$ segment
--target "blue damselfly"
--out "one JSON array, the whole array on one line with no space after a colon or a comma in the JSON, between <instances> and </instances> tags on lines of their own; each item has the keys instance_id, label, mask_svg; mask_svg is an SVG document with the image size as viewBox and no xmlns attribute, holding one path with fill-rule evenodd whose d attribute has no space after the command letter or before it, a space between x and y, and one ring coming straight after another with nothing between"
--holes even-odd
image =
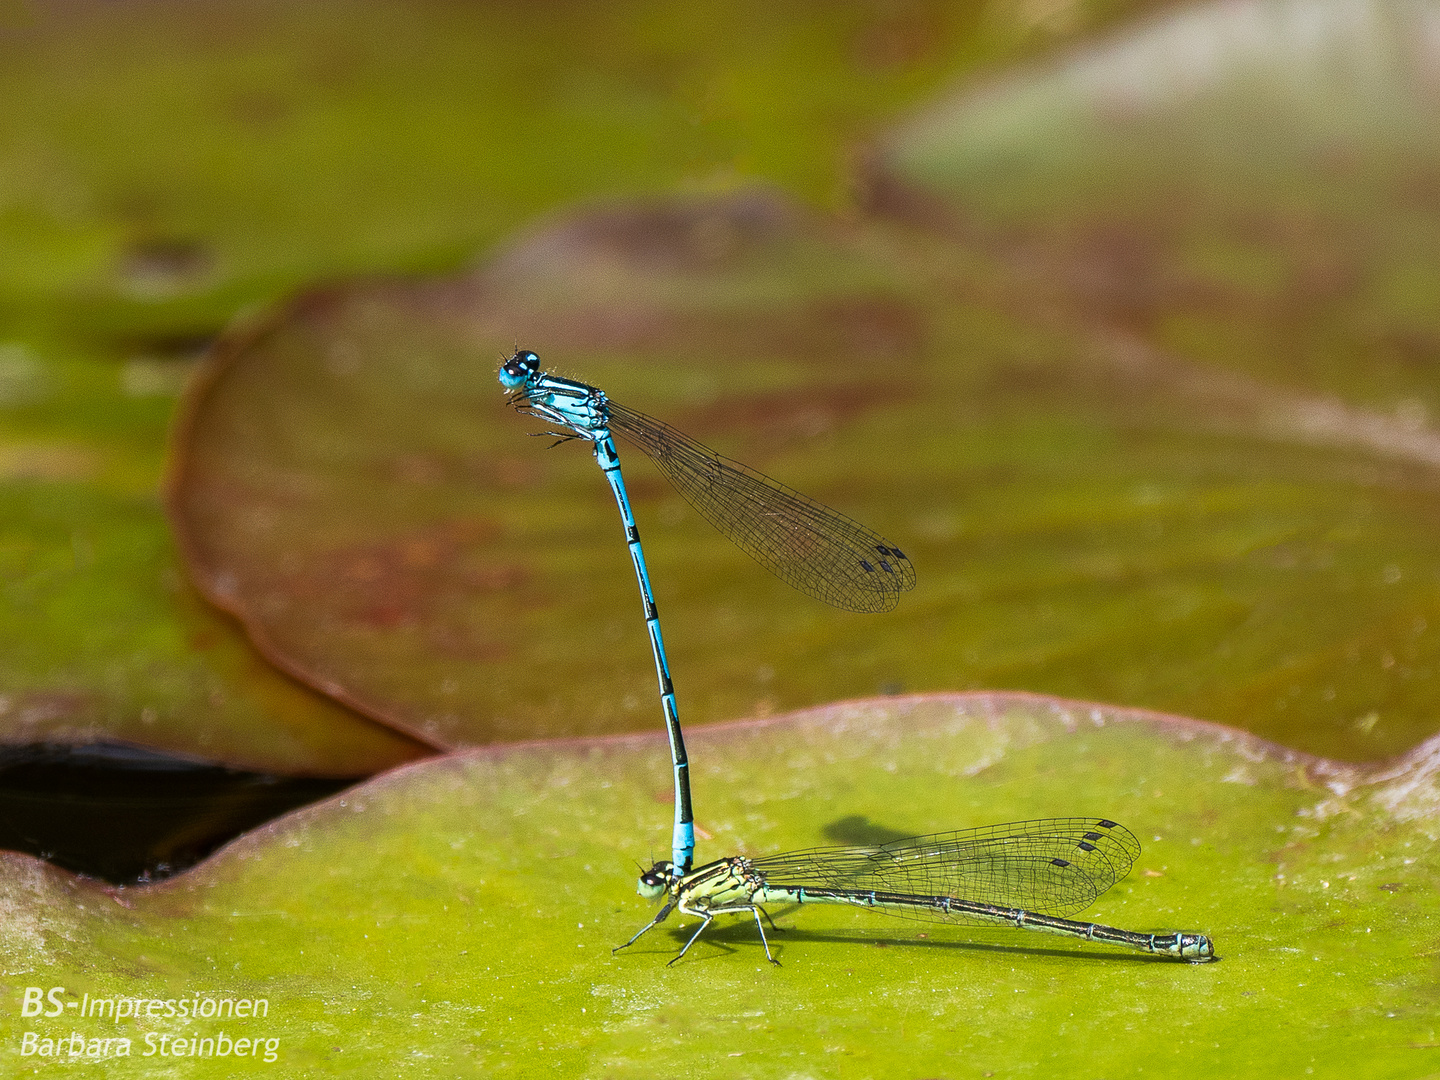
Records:
<instances>
[{"instance_id":1,"label":"blue damselfly","mask_svg":"<svg viewBox=\"0 0 1440 1080\"><path fill-rule=\"evenodd\" d=\"M915 573L908 559L893 543L845 516L760 473L711 450L668 425L611 401L599 388L544 372L534 351L519 350L501 366L498 377L516 409L565 429L548 433L560 440L588 440L617 501L640 590L657 672L675 774L676 816L672 843L673 865L683 873L690 868L695 845L686 755L655 602L613 435L618 434L645 452L696 510L735 544L787 583L836 607L859 612L878 612L893 609L900 593L914 587Z\"/></svg>"}]
</instances>

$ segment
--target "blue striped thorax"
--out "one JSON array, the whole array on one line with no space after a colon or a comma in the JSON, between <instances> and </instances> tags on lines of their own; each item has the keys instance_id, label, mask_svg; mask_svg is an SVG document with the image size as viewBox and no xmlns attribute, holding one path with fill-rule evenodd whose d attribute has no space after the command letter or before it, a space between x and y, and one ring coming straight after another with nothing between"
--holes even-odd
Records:
<instances>
[{"instance_id":1,"label":"blue striped thorax","mask_svg":"<svg viewBox=\"0 0 1440 1080\"><path fill-rule=\"evenodd\" d=\"M539 358L534 352L522 350L515 353L500 369L498 377L503 386L514 391L511 401L534 415L571 429L576 436L595 443L609 437L609 413L607 400L603 391L587 384L544 373L541 369Z\"/></svg>"}]
</instances>

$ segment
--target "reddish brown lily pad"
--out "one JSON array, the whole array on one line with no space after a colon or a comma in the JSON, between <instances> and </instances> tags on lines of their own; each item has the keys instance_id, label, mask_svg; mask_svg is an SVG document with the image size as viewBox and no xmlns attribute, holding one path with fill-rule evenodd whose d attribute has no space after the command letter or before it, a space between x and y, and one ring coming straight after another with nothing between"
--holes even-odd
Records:
<instances>
[{"instance_id":1,"label":"reddish brown lily pad","mask_svg":"<svg viewBox=\"0 0 1440 1080\"><path fill-rule=\"evenodd\" d=\"M761 431L755 454L811 444L898 396L867 390L866 368L875 358L912 363L920 332L917 311L897 299L888 270L814 274L837 249L837 236L783 200L761 193L659 208L606 210L542 231L471 279L434 285L381 284L309 296L260 326L230 335L190 400L177 445L171 504L177 530L204 592L244 620L258 646L280 666L353 706L433 741L450 744L636 726L644 692L645 646L632 632L638 607L612 504L589 457L573 445L553 453L524 437L528 425L508 410L494 374L499 342L526 332L561 342L584 340L615 355L667 351L683 340L702 358L678 392L692 431L702 436L740 421ZM702 369L719 350L734 357L733 379L717 384ZM658 485L637 470L631 485L642 504L662 495ZM851 482L862 494L882 482L878 462ZM754 696L744 692L704 711L745 711ZM742 559L726 553L725 577L739 576ZM832 385L815 393L820 363Z\"/></svg>"},{"instance_id":2,"label":"reddish brown lily pad","mask_svg":"<svg viewBox=\"0 0 1440 1080\"><path fill-rule=\"evenodd\" d=\"M1398 752L1433 732L1440 677L1440 599L1432 558L1440 483L1429 460L1315 426L1330 407L1344 434L1353 409L1153 353L1097 358L1094 329L1037 320L1013 302L1004 265L981 252L887 225L837 225L763 194L600 209L551 223L464 280L374 284L314 294L222 344L178 431L170 508L194 575L207 595L240 617L261 649L288 671L376 718L443 745L644 728L658 723L652 665L614 505L584 445L524 437L533 426L507 410L493 370L516 345L861 520L905 546L920 580L892 614L863 617L830 610L769 578L695 516L634 451L622 450L668 638L683 720L704 722L866 693L1003 685L1185 711L1242 725L1287 743L1358 759Z\"/></svg>"}]
</instances>

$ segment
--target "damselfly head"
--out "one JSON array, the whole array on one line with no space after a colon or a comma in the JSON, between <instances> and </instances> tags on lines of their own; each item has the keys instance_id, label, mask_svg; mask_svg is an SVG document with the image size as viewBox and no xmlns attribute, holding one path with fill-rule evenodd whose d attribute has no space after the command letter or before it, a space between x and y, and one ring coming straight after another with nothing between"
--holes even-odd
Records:
<instances>
[{"instance_id":1,"label":"damselfly head","mask_svg":"<svg viewBox=\"0 0 1440 1080\"><path fill-rule=\"evenodd\" d=\"M501 367L498 373L498 378L501 384L508 389L515 389L527 384L540 370L540 362L537 354L528 350L517 350Z\"/></svg>"},{"instance_id":2,"label":"damselfly head","mask_svg":"<svg viewBox=\"0 0 1440 1080\"><path fill-rule=\"evenodd\" d=\"M648 899L656 899L664 894L675 879L674 864L668 860L656 862L651 869L642 873L638 880L637 892Z\"/></svg>"}]
</instances>

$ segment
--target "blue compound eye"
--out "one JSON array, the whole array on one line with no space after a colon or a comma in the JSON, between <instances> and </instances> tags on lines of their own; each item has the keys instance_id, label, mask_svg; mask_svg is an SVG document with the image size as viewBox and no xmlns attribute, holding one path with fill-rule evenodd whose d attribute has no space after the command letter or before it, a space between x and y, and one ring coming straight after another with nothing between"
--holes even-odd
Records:
<instances>
[{"instance_id":1,"label":"blue compound eye","mask_svg":"<svg viewBox=\"0 0 1440 1080\"><path fill-rule=\"evenodd\" d=\"M508 387L516 387L528 381L532 375L540 371L540 363L538 355L532 351L522 350L516 352L500 369L499 377L502 384Z\"/></svg>"}]
</instances>

